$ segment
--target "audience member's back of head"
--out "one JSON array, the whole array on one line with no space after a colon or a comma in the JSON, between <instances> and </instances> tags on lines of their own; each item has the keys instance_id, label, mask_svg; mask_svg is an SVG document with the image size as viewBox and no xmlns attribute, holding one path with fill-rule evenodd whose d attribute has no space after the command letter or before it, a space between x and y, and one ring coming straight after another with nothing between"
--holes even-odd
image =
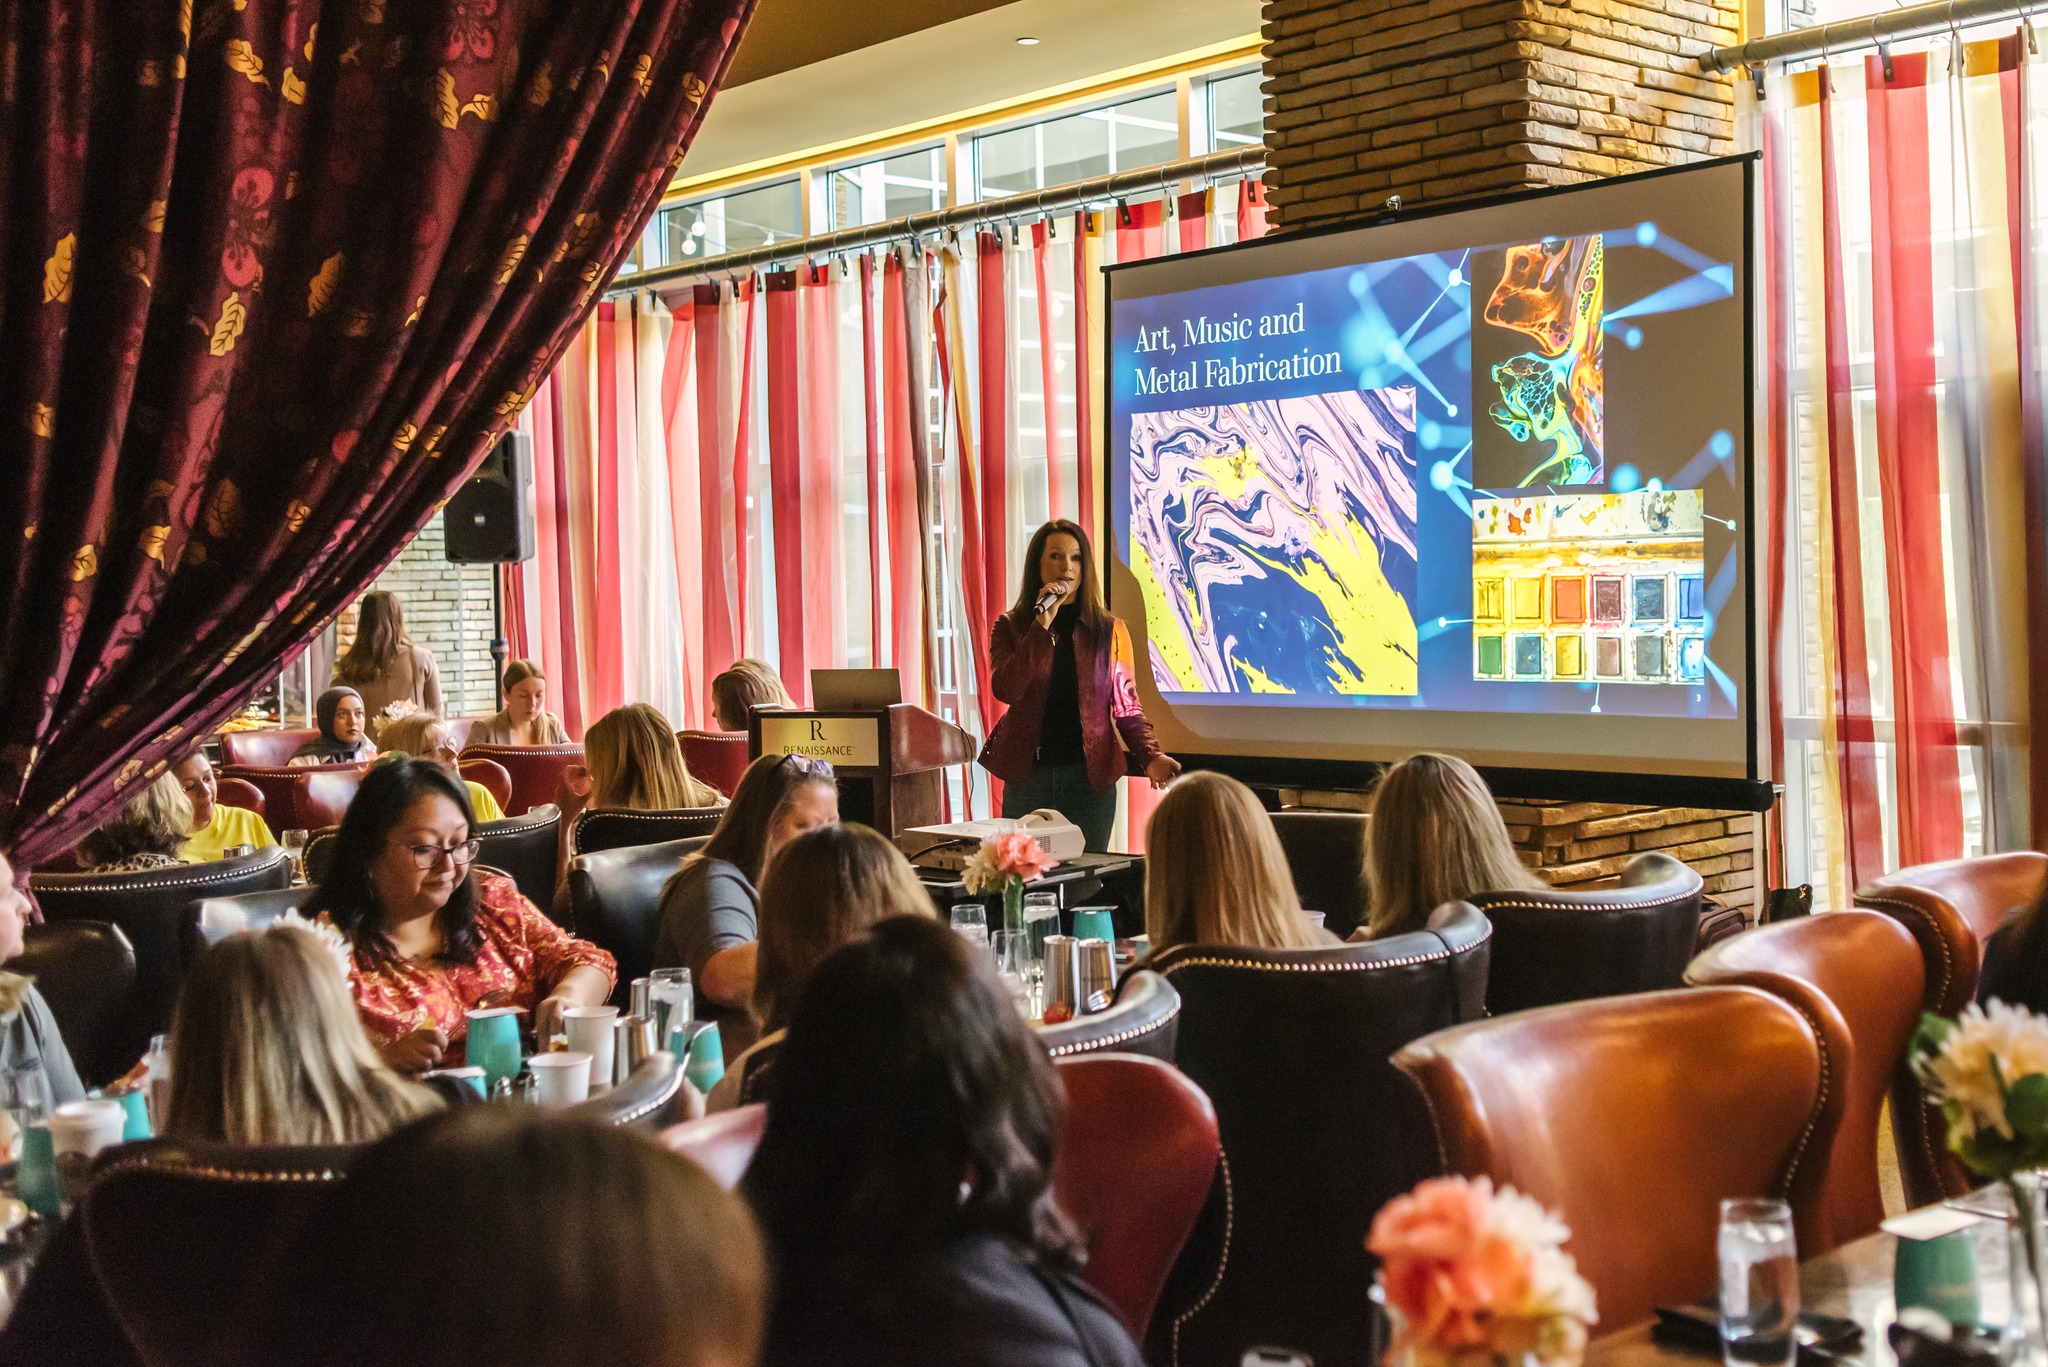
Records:
<instances>
[{"instance_id":1,"label":"audience member's back of head","mask_svg":"<svg viewBox=\"0 0 2048 1367\"><path fill-rule=\"evenodd\" d=\"M778 851L760 886L759 945L752 1012L765 1032L785 1028L795 1000L820 962L847 941L879 921L898 915L935 916L931 899L902 852L872 828L855 823L844 823L806 832Z\"/></svg>"},{"instance_id":2,"label":"audience member's back of head","mask_svg":"<svg viewBox=\"0 0 2048 1367\"><path fill-rule=\"evenodd\" d=\"M172 1057L177 1060L163 1132L167 1138L249 1144L340 1144L372 1141L439 1105L432 1093L395 1075L379 1060L363 1029L347 984L346 942L335 932L318 932L304 924L285 923L229 937L200 954L182 983L172 1031Z\"/></svg>"},{"instance_id":3,"label":"audience member's back of head","mask_svg":"<svg viewBox=\"0 0 2048 1367\"><path fill-rule=\"evenodd\" d=\"M1544 888L1517 856L1489 788L1468 762L1453 756L1423 751L1388 769L1378 784L1366 837L1365 868L1369 930L1374 938L1423 929L1435 908L1480 892Z\"/></svg>"},{"instance_id":4,"label":"audience member's back of head","mask_svg":"<svg viewBox=\"0 0 2048 1367\"><path fill-rule=\"evenodd\" d=\"M903 1310L894 1300L918 1265L959 1234L990 1233L1052 1266L1070 1266L1076 1246L1071 1229L1052 1203L1050 1181L1064 1100L1051 1064L982 955L931 916L883 920L818 965L792 1014L766 1133L742 1184L776 1256L786 1308L821 1314L823 1305L881 1317Z\"/></svg>"},{"instance_id":5,"label":"audience member's back of head","mask_svg":"<svg viewBox=\"0 0 2048 1367\"><path fill-rule=\"evenodd\" d=\"M672 725L659 711L646 703L631 703L612 710L590 725L585 736L585 756L591 779L590 807L636 810L670 810L715 805L721 795L689 774Z\"/></svg>"},{"instance_id":6,"label":"audience member's back of head","mask_svg":"<svg viewBox=\"0 0 2048 1367\"><path fill-rule=\"evenodd\" d=\"M724 731L746 731L754 707L790 708L795 704L778 675L763 662L752 658L741 658L713 679L711 686L714 719Z\"/></svg>"},{"instance_id":7,"label":"audience member's back of head","mask_svg":"<svg viewBox=\"0 0 2048 1367\"><path fill-rule=\"evenodd\" d=\"M113 819L91 833L80 843L79 856L88 867L106 866L142 856L176 857L187 840L192 824L192 808L175 773L168 770L138 792Z\"/></svg>"},{"instance_id":8,"label":"audience member's back of head","mask_svg":"<svg viewBox=\"0 0 2048 1367\"><path fill-rule=\"evenodd\" d=\"M474 1106L443 1112L394 1135L361 1157L304 1230L294 1257L279 1265L252 1308L253 1329L232 1359L249 1367L503 1367L567 1367L609 1362L644 1367L750 1367L760 1342L766 1275L762 1247L744 1204L685 1158L630 1130L522 1108Z\"/></svg>"},{"instance_id":9,"label":"audience member's back of head","mask_svg":"<svg viewBox=\"0 0 2048 1367\"><path fill-rule=\"evenodd\" d=\"M1184 944L1213 944L1273 948L1307 948L1323 942L1303 915L1286 858L1270 819L1249 787L1225 775L1204 770L1178 779L1153 813L1146 830L1146 925L1154 953Z\"/></svg>"}]
</instances>

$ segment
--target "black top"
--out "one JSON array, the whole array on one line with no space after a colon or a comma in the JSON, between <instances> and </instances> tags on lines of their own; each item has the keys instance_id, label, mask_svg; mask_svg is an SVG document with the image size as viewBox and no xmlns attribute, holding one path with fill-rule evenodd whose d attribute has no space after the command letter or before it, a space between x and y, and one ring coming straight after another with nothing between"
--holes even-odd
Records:
<instances>
[{"instance_id":1,"label":"black top","mask_svg":"<svg viewBox=\"0 0 2048 1367\"><path fill-rule=\"evenodd\" d=\"M1086 760L1079 709L1078 670L1074 645L1074 633L1079 617L1079 603L1070 603L1057 610L1051 628L1054 646L1041 724L1037 761L1042 764L1063 765L1084 764Z\"/></svg>"},{"instance_id":2,"label":"black top","mask_svg":"<svg viewBox=\"0 0 2048 1367\"><path fill-rule=\"evenodd\" d=\"M900 1311L867 1315L798 1286L785 1288L772 1314L761 1367L1142 1367L1141 1357L1115 1314L1073 1275L1039 1268L999 1236L962 1235L934 1262L902 1270L896 1281Z\"/></svg>"}]
</instances>

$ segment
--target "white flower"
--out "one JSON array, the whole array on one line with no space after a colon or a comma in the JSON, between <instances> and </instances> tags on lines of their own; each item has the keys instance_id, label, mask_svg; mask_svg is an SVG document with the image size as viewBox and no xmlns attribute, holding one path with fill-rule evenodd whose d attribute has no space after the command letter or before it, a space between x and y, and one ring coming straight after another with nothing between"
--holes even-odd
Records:
<instances>
[{"instance_id":1,"label":"white flower","mask_svg":"<svg viewBox=\"0 0 2048 1367\"><path fill-rule=\"evenodd\" d=\"M1588 1325L1597 1322L1594 1292L1587 1280L1577 1272L1574 1258L1561 1247L1570 1237L1569 1227L1539 1202L1509 1187L1501 1187L1492 1197L1491 1222L1496 1228L1532 1252L1530 1300L1520 1313L1536 1319L1563 1314Z\"/></svg>"},{"instance_id":2,"label":"white flower","mask_svg":"<svg viewBox=\"0 0 2048 1367\"><path fill-rule=\"evenodd\" d=\"M334 960L344 980L348 979L352 966L352 949L346 937L332 924L323 920L310 920L299 915L296 910L286 910L273 924L292 926L313 936L329 953Z\"/></svg>"},{"instance_id":3,"label":"white flower","mask_svg":"<svg viewBox=\"0 0 2048 1367\"><path fill-rule=\"evenodd\" d=\"M1921 1064L1925 1084L1938 1098L1958 1104L1973 1132L1993 1132L2010 1139L2014 1133L2006 1117L1999 1079L2008 1087L2028 1074L2048 1073L2048 1019L1994 999L1986 1007L1974 1003L1966 1007L1936 1055Z\"/></svg>"}]
</instances>

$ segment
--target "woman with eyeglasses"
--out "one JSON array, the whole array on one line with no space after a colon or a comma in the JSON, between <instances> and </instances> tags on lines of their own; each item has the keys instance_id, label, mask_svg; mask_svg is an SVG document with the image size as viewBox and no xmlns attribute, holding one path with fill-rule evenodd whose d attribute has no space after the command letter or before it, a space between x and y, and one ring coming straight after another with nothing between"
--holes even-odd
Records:
<instances>
[{"instance_id":1,"label":"woman with eyeglasses","mask_svg":"<svg viewBox=\"0 0 2048 1367\"><path fill-rule=\"evenodd\" d=\"M307 906L346 935L352 950L351 984L362 1023L388 1066L413 1075L460 1055L468 1010L508 1005L528 1010L535 1035L544 1041L556 1032L564 1009L603 1004L614 985L615 963L610 954L561 930L497 871L473 868L479 848L467 794L459 780L438 765L403 757L366 773L339 831L332 873Z\"/></svg>"}]
</instances>

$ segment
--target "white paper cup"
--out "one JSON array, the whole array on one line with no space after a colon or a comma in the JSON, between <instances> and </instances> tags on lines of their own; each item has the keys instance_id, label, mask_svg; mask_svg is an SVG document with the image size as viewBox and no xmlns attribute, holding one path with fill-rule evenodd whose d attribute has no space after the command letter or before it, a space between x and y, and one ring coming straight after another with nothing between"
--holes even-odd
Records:
<instances>
[{"instance_id":1,"label":"white paper cup","mask_svg":"<svg viewBox=\"0 0 2048 1367\"><path fill-rule=\"evenodd\" d=\"M620 1008L610 1005L569 1008L562 1013L568 1050L590 1054L592 1061L590 1075L593 1089L602 1090L609 1085L613 1070L614 1051L613 1022L618 1016Z\"/></svg>"},{"instance_id":2,"label":"white paper cup","mask_svg":"<svg viewBox=\"0 0 2048 1367\"><path fill-rule=\"evenodd\" d=\"M589 1096L592 1067L592 1054L579 1051L563 1051L531 1056L526 1062L536 1081L536 1101L538 1105L553 1107L572 1105L586 1100Z\"/></svg>"},{"instance_id":3,"label":"white paper cup","mask_svg":"<svg viewBox=\"0 0 2048 1367\"><path fill-rule=\"evenodd\" d=\"M48 1123L57 1172L60 1196L67 1208L83 1192L92 1160L103 1150L121 1142L126 1125L126 1112L119 1100L99 1099L63 1103L55 1108Z\"/></svg>"}]
</instances>

